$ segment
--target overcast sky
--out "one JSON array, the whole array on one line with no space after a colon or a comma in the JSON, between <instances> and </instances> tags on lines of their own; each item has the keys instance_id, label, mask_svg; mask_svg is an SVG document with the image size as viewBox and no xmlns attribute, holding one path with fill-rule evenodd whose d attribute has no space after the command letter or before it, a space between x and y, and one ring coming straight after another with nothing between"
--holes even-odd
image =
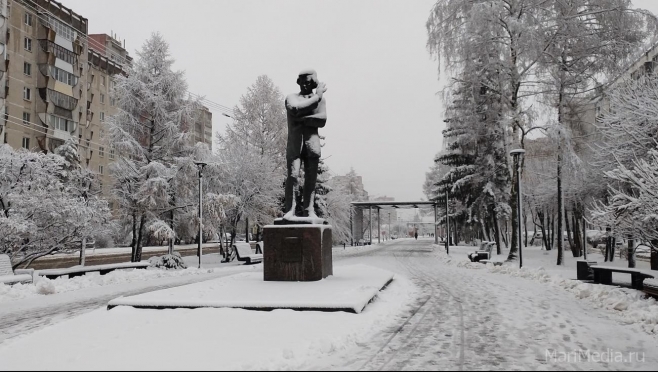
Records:
<instances>
[{"instance_id":1,"label":"overcast sky","mask_svg":"<svg viewBox=\"0 0 658 372\"><path fill-rule=\"evenodd\" d=\"M133 56L152 32L159 31L169 43L178 69L185 70L190 90L222 105L233 107L259 75L268 75L285 95L299 90L295 82L299 70L313 67L329 89L326 95L328 116L327 126L319 132L327 138L322 154L333 174L345 174L352 168L363 177L365 188L372 196L387 195L400 200L417 200L422 197L422 182L442 142L442 112L436 63L430 57L426 47L425 21L435 0L397 0L265 1L225 0L221 1L121 0L105 1L61 0L63 4L89 19L89 33L117 33ZM213 116L214 131L221 131L231 120L216 112Z\"/></svg>"},{"instance_id":2,"label":"overcast sky","mask_svg":"<svg viewBox=\"0 0 658 372\"><path fill-rule=\"evenodd\" d=\"M328 123L321 132L326 138L323 156L334 174L344 174L352 167L363 177L365 188L373 196L389 195L399 200L416 200L423 197L422 186L425 176L442 144L442 105L436 64L427 53L425 23L434 0L334 0L328 1L254 0L116 0L110 1L62 0L63 4L89 19L89 33L117 33L133 56L152 32L159 31L166 39L177 62L174 68L186 71L190 91L222 105L233 107L259 75L268 75L285 95L299 90L294 80L301 69L314 68L329 88L327 93ZM216 111L213 116L214 131L221 131L231 121ZM635 5L658 13L658 0L635 0Z\"/></svg>"}]
</instances>

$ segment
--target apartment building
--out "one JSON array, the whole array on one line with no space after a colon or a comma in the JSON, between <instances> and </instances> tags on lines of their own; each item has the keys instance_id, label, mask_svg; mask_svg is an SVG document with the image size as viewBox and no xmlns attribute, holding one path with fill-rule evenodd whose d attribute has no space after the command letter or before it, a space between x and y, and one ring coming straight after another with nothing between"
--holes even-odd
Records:
<instances>
[{"instance_id":1,"label":"apartment building","mask_svg":"<svg viewBox=\"0 0 658 372\"><path fill-rule=\"evenodd\" d=\"M212 118L212 114L207 107L203 106L197 111L197 121L190 128L190 129L194 143L199 143L199 142L207 144L208 148L212 150L213 138Z\"/></svg>"},{"instance_id":2,"label":"apartment building","mask_svg":"<svg viewBox=\"0 0 658 372\"><path fill-rule=\"evenodd\" d=\"M0 92L0 143L6 143L16 149L23 148L33 151L51 152L70 138L78 138L81 163L97 174L104 195L108 197L112 180L109 167L118 155L107 141L106 119L118 110L112 96L115 75L124 73L133 60L125 48L125 43L112 34L88 34L88 20L55 0L0 0L0 86L5 87ZM205 142L212 149L212 113L203 106L199 111L195 122L188 125L194 142Z\"/></svg>"},{"instance_id":3,"label":"apartment building","mask_svg":"<svg viewBox=\"0 0 658 372\"><path fill-rule=\"evenodd\" d=\"M87 19L53 0L6 0L6 31L3 35L5 39L4 104L4 125L2 141L14 147L40 151L52 151L71 137L77 135L79 123L84 122L86 113L84 105L87 92L82 83L86 79L87 61L86 48L84 41L88 25Z\"/></svg>"},{"instance_id":4,"label":"apartment building","mask_svg":"<svg viewBox=\"0 0 658 372\"><path fill-rule=\"evenodd\" d=\"M596 131L596 122L600 116L611 109L609 99L606 93L612 90L617 85L624 81L640 79L644 74L652 74L658 65L658 44L654 44L618 75L604 86L599 89L595 97L586 102L581 105L582 118L583 126L582 135L587 136L590 142L599 140L600 139Z\"/></svg>"},{"instance_id":5,"label":"apartment building","mask_svg":"<svg viewBox=\"0 0 658 372\"><path fill-rule=\"evenodd\" d=\"M85 159L88 168L96 173L104 195L108 196L110 186L113 182L109 170L109 166L116 158L115 149L108 143L107 132L105 126L106 118L116 113L116 103L112 96L114 82L113 77L117 74L123 74L126 67L132 63L132 59L121 42L113 36L106 34L89 34L88 39L88 49L87 53L88 71L85 87L87 91L86 111L85 124L80 126L79 134L81 158Z\"/></svg>"}]
</instances>

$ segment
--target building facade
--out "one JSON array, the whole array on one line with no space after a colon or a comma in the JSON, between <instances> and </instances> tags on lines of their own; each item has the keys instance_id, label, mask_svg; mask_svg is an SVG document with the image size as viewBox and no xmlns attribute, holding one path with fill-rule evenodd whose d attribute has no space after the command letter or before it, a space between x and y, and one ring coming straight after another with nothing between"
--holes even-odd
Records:
<instances>
[{"instance_id":1,"label":"building facade","mask_svg":"<svg viewBox=\"0 0 658 372\"><path fill-rule=\"evenodd\" d=\"M87 33L88 20L57 2L49 0L15 0L7 3L5 63L4 131L2 141L15 148L43 151L52 151L68 139L78 135L80 122L85 122L87 91L84 86L87 73L87 58L84 38Z\"/></svg>"}]
</instances>

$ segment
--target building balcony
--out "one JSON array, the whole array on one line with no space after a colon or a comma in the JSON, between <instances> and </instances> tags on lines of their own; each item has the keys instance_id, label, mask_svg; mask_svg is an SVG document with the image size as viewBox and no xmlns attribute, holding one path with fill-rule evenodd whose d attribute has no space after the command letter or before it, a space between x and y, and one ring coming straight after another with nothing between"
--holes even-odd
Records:
<instances>
[{"instance_id":1,"label":"building balcony","mask_svg":"<svg viewBox=\"0 0 658 372\"><path fill-rule=\"evenodd\" d=\"M47 102L50 102L57 106L66 110L73 111L77 107L78 103L78 99L64 94L48 88L39 88L39 94L42 99Z\"/></svg>"},{"instance_id":2,"label":"building balcony","mask_svg":"<svg viewBox=\"0 0 658 372\"><path fill-rule=\"evenodd\" d=\"M76 65L78 57L75 53L49 40L41 39L40 38L39 42L41 49L45 52L54 54L56 58L57 58L72 65Z\"/></svg>"}]
</instances>

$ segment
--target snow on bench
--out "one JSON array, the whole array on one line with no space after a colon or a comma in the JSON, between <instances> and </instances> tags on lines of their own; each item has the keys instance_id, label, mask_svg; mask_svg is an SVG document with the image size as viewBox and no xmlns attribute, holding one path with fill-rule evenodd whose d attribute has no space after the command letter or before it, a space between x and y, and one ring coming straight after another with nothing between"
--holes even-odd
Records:
<instances>
[{"instance_id":1,"label":"snow on bench","mask_svg":"<svg viewBox=\"0 0 658 372\"><path fill-rule=\"evenodd\" d=\"M4 284L29 283L33 282L33 274L34 270L31 269L19 270L14 271L12 268L11 261L8 255L2 254L0 257L0 284Z\"/></svg>"},{"instance_id":2,"label":"snow on bench","mask_svg":"<svg viewBox=\"0 0 658 372\"><path fill-rule=\"evenodd\" d=\"M238 261L242 262L246 262L246 264L252 264L259 263L263 261L263 254L254 254L251 249L251 245L245 242L243 243L235 243L234 246L237 255Z\"/></svg>"},{"instance_id":3,"label":"snow on bench","mask_svg":"<svg viewBox=\"0 0 658 372\"><path fill-rule=\"evenodd\" d=\"M54 279L63 276L67 276L70 278L84 275L88 272L100 272L100 275L104 275L115 270L122 269L145 269L151 265L147 262L140 262L136 263L124 263L89 266L75 266L70 268L60 269L52 269L40 270L36 272L37 275L46 277L49 279Z\"/></svg>"}]
</instances>

